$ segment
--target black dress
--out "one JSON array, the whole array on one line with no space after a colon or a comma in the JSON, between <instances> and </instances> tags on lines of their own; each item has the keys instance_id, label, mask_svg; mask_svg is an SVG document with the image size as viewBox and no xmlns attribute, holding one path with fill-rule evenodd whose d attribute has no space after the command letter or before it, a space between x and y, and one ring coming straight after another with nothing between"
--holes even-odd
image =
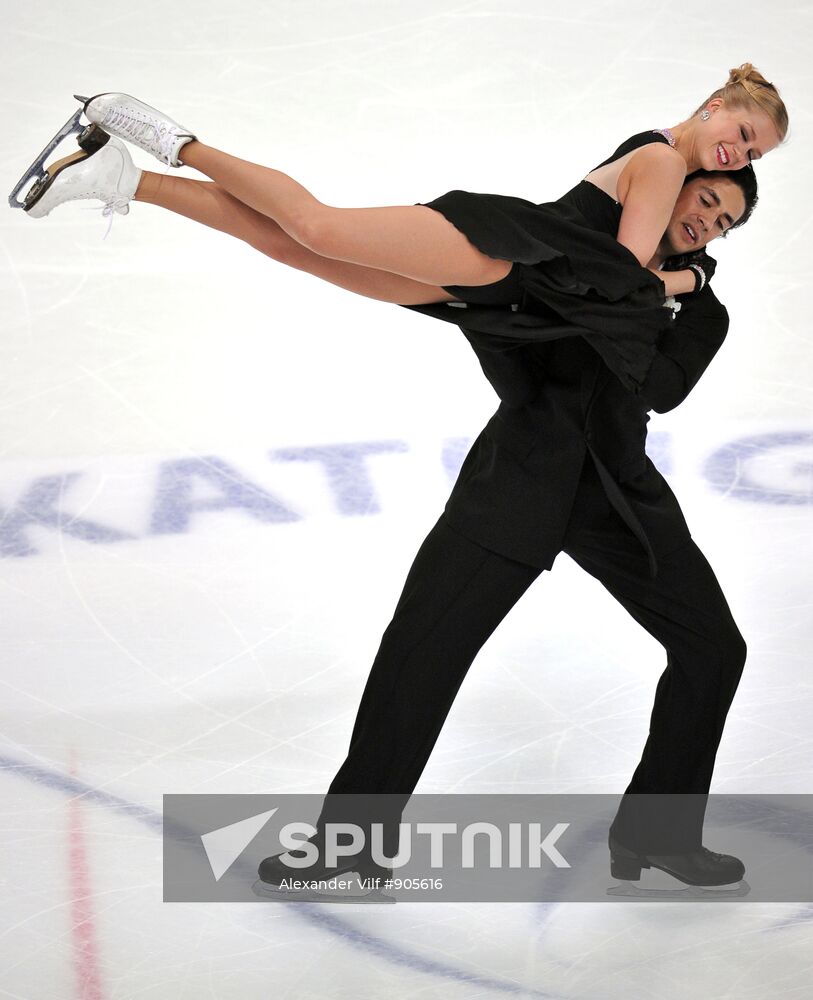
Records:
<instances>
[{"instance_id":1,"label":"black dress","mask_svg":"<svg viewBox=\"0 0 813 1000\"><path fill-rule=\"evenodd\" d=\"M659 334L671 325L674 313L664 306L665 292L663 282L640 264L632 252L615 240L623 207L593 183L583 180L555 202L536 204L518 197L453 190L424 205L440 212L480 250L490 257L516 262L506 278L486 286L443 286L462 301L403 306L480 332L534 341L548 341L566 336L583 335L625 386L635 392L641 387L653 361ZM654 142L669 143L661 133L650 131L630 136L600 167L635 149Z\"/></svg>"}]
</instances>

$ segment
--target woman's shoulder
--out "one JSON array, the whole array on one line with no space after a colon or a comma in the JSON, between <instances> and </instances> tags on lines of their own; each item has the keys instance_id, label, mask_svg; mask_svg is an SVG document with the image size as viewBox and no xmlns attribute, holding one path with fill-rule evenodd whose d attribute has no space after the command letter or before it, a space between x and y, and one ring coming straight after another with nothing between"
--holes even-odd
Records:
<instances>
[{"instance_id":1,"label":"woman's shoulder","mask_svg":"<svg viewBox=\"0 0 813 1000\"><path fill-rule=\"evenodd\" d=\"M655 132L639 133L625 141L610 158L588 173L584 180L601 189L619 205L623 204L631 182L639 176L665 184L669 189L681 183L685 173L685 161L662 134Z\"/></svg>"},{"instance_id":2,"label":"woman's shoulder","mask_svg":"<svg viewBox=\"0 0 813 1000\"><path fill-rule=\"evenodd\" d=\"M625 168L623 173L628 174L638 171L662 166L671 174L683 176L686 172L686 162L680 153L669 144L651 143L630 151L626 158Z\"/></svg>"},{"instance_id":3,"label":"woman's shoulder","mask_svg":"<svg viewBox=\"0 0 813 1000\"><path fill-rule=\"evenodd\" d=\"M596 170L613 162L623 156L645 147L655 150L662 150L666 153L675 153L665 135L661 131L650 130L638 133L623 141L612 155L592 169Z\"/></svg>"}]
</instances>

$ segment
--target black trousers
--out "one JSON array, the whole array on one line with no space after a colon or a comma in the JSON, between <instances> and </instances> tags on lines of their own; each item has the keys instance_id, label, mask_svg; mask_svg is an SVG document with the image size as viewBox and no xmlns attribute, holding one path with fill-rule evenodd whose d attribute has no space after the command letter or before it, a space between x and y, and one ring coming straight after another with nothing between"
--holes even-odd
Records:
<instances>
[{"instance_id":1,"label":"black trousers","mask_svg":"<svg viewBox=\"0 0 813 1000\"><path fill-rule=\"evenodd\" d=\"M599 581L665 649L668 663L659 679L645 748L610 829L623 844L653 853L675 853L701 846L705 804L724 723L744 666L746 647L712 569L693 539L658 557L659 575L652 581L645 552L605 496L591 460L587 459L562 550ZM330 785L319 822L348 817L329 796L350 793L398 793L388 798L390 811L375 818L385 823L387 852L396 853L391 829L420 778L455 697L477 652L542 570L484 549L453 529L443 513L421 545L376 656L357 712L348 755ZM654 794L680 804L680 815L672 814Z\"/></svg>"}]
</instances>

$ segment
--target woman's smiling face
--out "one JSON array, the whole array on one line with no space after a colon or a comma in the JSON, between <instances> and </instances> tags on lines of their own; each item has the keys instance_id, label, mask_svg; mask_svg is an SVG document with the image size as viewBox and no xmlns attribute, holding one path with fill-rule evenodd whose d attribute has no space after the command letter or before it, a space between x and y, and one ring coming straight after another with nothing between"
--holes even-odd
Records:
<instances>
[{"instance_id":1,"label":"woman's smiling face","mask_svg":"<svg viewBox=\"0 0 813 1000\"><path fill-rule=\"evenodd\" d=\"M770 117L764 112L756 108L746 108L726 105L720 98L715 98L706 106L710 113L708 121L697 120L695 133L700 168L706 170L735 170L746 166L749 162L758 160L779 145L780 137Z\"/></svg>"}]
</instances>

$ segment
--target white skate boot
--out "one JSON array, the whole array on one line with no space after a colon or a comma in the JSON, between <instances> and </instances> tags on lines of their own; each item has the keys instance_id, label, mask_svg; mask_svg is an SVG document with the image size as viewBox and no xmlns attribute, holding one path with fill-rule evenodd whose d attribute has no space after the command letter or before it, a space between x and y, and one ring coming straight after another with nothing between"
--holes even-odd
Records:
<instances>
[{"instance_id":1,"label":"white skate boot","mask_svg":"<svg viewBox=\"0 0 813 1000\"><path fill-rule=\"evenodd\" d=\"M31 218L43 218L59 205L75 200L98 199L104 202L102 214L110 217L111 226L113 211L123 215L129 213L129 202L134 196L143 172L133 164L126 146L95 125L83 132L83 145L80 150L51 164L27 193L21 205Z\"/></svg>"},{"instance_id":2,"label":"white skate boot","mask_svg":"<svg viewBox=\"0 0 813 1000\"><path fill-rule=\"evenodd\" d=\"M113 136L131 142L163 162L175 167L184 166L178 159L178 152L184 144L197 138L190 131L152 107L128 95L119 93L104 93L91 98L74 95L83 105L83 109L88 120L99 125Z\"/></svg>"}]
</instances>

